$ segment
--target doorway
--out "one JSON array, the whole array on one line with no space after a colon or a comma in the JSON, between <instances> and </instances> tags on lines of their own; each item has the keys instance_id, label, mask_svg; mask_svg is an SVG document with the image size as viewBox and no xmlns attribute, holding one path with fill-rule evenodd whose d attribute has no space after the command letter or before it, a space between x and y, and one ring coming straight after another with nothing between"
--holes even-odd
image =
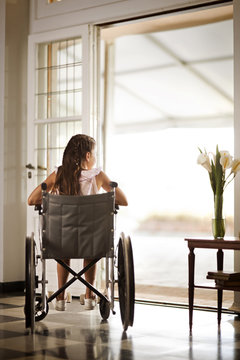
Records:
<instances>
[{"instance_id":1,"label":"doorway","mask_svg":"<svg viewBox=\"0 0 240 360\"><path fill-rule=\"evenodd\" d=\"M136 298L154 300L160 302L187 303L187 258L188 252L184 236L211 235L211 221L213 206L212 194L208 177L196 163L199 151L198 147L214 152L217 144L223 150L229 150L233 155L233 32L232 5L195 12L162 17L136 23L116 25L102 29L103 79L104 93L102 119L103 132L105 141L105 168L107 173L118 182L128 196L129 208L120 210L118 222L119 231L124 230L131 235L135 260ZM198 276L197 281L205 281L207 271L216 264L215 254L201 250L200 260L196 267ZM225 194L225 215L228 220L227 235L233 235L233 187L229 186ZM216 305L215 293L203 291L196 294L196 302L200 305ZM224 267L231 271L233 267L233 254L226 254ZM232 305L232 295L228 293L225 299L225 306Z\"/></svg>"}]
</instances>

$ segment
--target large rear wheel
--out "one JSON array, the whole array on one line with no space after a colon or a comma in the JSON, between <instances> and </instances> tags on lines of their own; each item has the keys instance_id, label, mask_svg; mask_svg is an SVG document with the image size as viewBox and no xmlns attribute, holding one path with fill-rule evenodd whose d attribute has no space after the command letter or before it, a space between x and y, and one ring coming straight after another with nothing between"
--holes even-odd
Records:
<instances>
[{"instance_id":1,"label":"large rear wheel","mask_svg":"<svg viewBox=\"0 0 240 360\"><path fill-rule=\"evenodd\" d=\"M118 245L118 284L119 296L120 310L123 327L124 331L126 331L128 327L133 325L134 317L135 291L134 265L133 259L133 255L131 241L130 237L125 237L124 233L121 233Z\"/></svg>"},{"instance_id":2,"label":"large rear wheel","mask_svg":"<svg viewBox=\"0 0 240 360\"><path fill-rule=\"evenodd\" d=\"M35 254L34 239L32 234L32 238L28 237L26 239L26 256L25 263L26 261L25 276L25 315L26 319L25 322L26 328L30 328L32 333L34 332L35 322Z\"/></svg>"}]
</instances>

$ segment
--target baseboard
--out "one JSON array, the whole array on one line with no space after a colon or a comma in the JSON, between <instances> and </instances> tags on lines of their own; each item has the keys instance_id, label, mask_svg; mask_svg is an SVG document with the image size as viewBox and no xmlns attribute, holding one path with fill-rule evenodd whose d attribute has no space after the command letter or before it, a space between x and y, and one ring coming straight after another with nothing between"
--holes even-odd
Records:
<instances>
[{"instance_id":1,"label":"baseboard","mask_svg":"<svg viewBox=\"0 0 240 360\"><path fill-rule=\"evenodd\" d=\"M0 293L18 292L23 292L25 287L25 282L23 281L17 281L15 282L4 282L0 283Z\"/></svg>"}]
</instances>

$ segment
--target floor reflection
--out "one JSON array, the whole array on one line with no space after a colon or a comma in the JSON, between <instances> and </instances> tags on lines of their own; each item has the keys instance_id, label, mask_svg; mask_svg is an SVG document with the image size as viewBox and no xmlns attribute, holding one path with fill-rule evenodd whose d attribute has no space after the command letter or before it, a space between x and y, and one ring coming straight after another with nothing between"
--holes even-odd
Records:
<instances>
[{"instance_id":1,"label":"floor reflection","mask_svg":"<svg viewBox=\"0 0 240 360\"><path fill-rule=\"evenodd\" d=\"M35 334L25 335L25 321L22 306L17 305L17 298L0 300L0 359L45 359L52 360L56 359L89 360L209 360L235 360L240 359L240 318L231 314L222 314L221 328L218 329L216 312L194 310L193 319L193 329L192 336L189 336L188 319L188 309L136 304L134 326L129 328L127 332L123 332L118 304L116 304L116 315L111 315L107 321L102 321L98 309L91 311L85 311L78 301L74 299L66 312L58 312L51 308L45 319L36 323L36 329Z\"/></svg>"}]
</instances>

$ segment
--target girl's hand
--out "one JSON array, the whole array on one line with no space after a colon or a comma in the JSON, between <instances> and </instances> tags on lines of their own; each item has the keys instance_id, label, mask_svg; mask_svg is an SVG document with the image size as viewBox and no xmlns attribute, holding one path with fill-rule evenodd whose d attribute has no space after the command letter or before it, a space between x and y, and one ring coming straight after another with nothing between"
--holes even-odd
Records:
<instances>
[{"instance_id":1,"label":"girl's hand","mask_svg":"<svg viewBox=\"0 0 240 360\"><path fill-rule=\"evenodd\" d=\"M102 170L96 177L98 189L99 189L102 187L105 191L109 192L113 190L112 189L110 185L111 180L108 177ZM122 190L118 187L116 189L115 187L116 204L123 206L127 206L128 204L127 198L126 197Z\"/></svg>"}]
</instances>

